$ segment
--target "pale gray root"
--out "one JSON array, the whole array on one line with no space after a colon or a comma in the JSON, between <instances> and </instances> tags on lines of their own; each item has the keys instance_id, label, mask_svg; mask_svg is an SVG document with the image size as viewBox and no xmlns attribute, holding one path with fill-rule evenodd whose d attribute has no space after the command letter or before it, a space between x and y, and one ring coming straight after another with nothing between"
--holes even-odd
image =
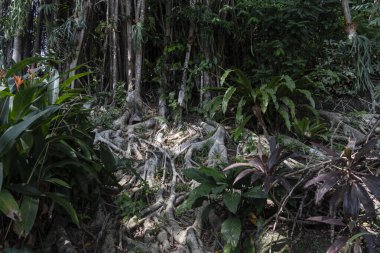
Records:
<instances>
[{"instance_id":1,"label":"pale gray root","mask_svg":"<svg viewBox=\"0 0 380 253\"><path fill-rule=\"evenodd\" d=\"M141 122L131 125L125 125L121 127L121 130L126 132L131 133L137 129L146 129L154 127L156 125L157 121L155 118L151 118L145 121Z\"/></svg>"},{"instance_id":2,"label":"pale gray root","mask_svg":"<svg viewBox=\"0 0 380 253\"><path fill-rule=\"evenodd\" d=\"M116 152L126 157L127 155L127 153L122 149L119 138L123 138L120 135L120 131L107 130L100 132L96 129L93 131L95 132L94 145L99 143L103 143ZM116 138L117 143L116 145L114 142L113 142Z\"/></svg>"},{"instance_id":3,"label":"pale gray root","mask_svg":"<svg viewBox=\"0 0 380 253\"><path fill-rule=\"evenodd\" d=\"M130 252L137 251L135 252L154 253L160 253L161 251L159 249L157 244L155 243L145 243L135 240L132 239L125 235L123 235L122 238L124 242L126 242L125 252Z\"/></svg>"},{"instance_id":4,"label":"pale gray root","mask_svg":"<svg viewBox=\"0 0 380 253\"><path fill-rule=\"evenodd\" d=\"M126 109L122 116L117 119L114 121L113 122L112 127L115 129L119 129L123 126L128 125L129 120L131 117L131 113L129 109Z\"/></svg>"},{"instance_id":5,"label":"pale gray root","mask_svg":"<svg viewBox=\"0 0 380 253\"><path fill-rule=\"evenodd\" d=\"M210 147L208 154L208 157L206 163L207 166L214 166L221 163L227 163L227 150L224 143L225 131L223 127L219 126L214 134L209 138L205 140L198 142L190 144L184 158L185 162L185 167L189 168L194 167L193 165L194 161L192 161L192 155L194 151L198 151L208 147Z\"/></svg>"},{"instance_id":6,"label":"pale gray root","mask_svg":"<svg viewBox=\"0 0 380 253\"><path fill-rule=\"evenodd\" d=\"M154 185L155 180L156 170L158 163L158 157L154 155L146 161L144 165L144 169L143 178L147 181L150 188L152 188Z\"/></svg>"},{"instance_id":7,"label":"pale gray root","mask_svg":"<svg viewBox=\"0 0 380 253\"><path fill-rule=\"evenodd\" d=\"M366 136L365 134L351 126L349 117L343 116L342 114L333 112L323 111L319 111L320 114L325 117L328 118L333 125L337 125L340 124L343 132L345 136L351 137L351 139L355 139L357 142L361 142L365 140Z\"/></svg>"}]
</instances>

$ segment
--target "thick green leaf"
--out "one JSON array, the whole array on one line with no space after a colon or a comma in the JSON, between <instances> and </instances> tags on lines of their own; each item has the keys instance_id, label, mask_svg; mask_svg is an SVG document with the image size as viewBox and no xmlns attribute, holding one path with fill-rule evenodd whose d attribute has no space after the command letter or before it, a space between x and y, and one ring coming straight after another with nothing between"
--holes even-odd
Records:
<instances>
[{"instance_id":1,"label":"thick green leaf","mask_svg":"<svg viewBox=\"0 0 380 253\"><path fill-rule=\"evenodd\" d=\"M66 88L72 84L75 80L88 75L92 73L90 72L82 72L84 73L80 73L70 77L65 80L61 85L61 87Z\"/></svg>"},{"instance_id":2,"label":"thick green leaf","mask_svg":"<svg viewBox=\"0 0 380 253\"><path fill-rule=\"evenodd\" d=\"M225 220L222 224L221 229L221 233L223 238L226 243L226 244L230 244L233 248L237 247L239 241L242 228L240 219L236 217L232 217Z\"/></svg>"},{"instance_id":3,"label":"thick green leaf","mask_svg":"<svg viewBox=\"0 0 380 253\"><path fill-rule=\"evenodd\" d=\"M242 122L244 118L243 110L244 104L245 106L246 100L243 98L242 97L238 104L236 114L236 123L238 123L238 124Z\"/></svg>"},{"instance_id":4,"label":"thick green leaf","mask_svg":"<svg viewBox=\"0 0 380 253\"><path fill-rule=\"evenodd\" d=\"M12 109L10 114L11 120L17 121L23 117L27 111L28 108L34 100L36 95L37 87L33 87L31 88L27 88L19 91L15 94L14 99L12 105Z\"/></svg>"},{"instance_id":5,"label":"thick green leaf","mask_svg":"<svg viewBox=\"0 0 380 253\"><path fill-rule=\"evenodd\" d=\"M9 189L15 192L19 193L23 195L33 196L36 197L45 196L44 194L35 187L30 184L12 184L8 186Z\"/></svg>"},{"instance_id":6,"label":"thick green leaf","mask_svg":"<svg viewBox=\"0 0 380 253\"><path fill-rule=\"evenodd\" d=\"M226 182L226 179L225 174L218 170L219 169L206 167L201 167L199 170L198 168L199 172L200 172L212 177L215 181L217 183L222 183Z\"/></svg>"},{"instance_id":7,"label":"thick green leaf","mask_svg":"<svg viewBox=\"0 0 380 253\"><path fill-rule=\"evenodd\" d=\"M261 93L260 100L260 105L262 113L266 114L267 108L269 104L269 96L267 92L265 91L267 90L260 90L260 95Z\"/></svg>"},{"instance_id":8,"label":"thick green leaf","mask_svg":"<svg viewBox=\"0 0 380 253\"><path fill-rule=\"evenodd\" d=\"M6 215L6 216L15 221L19 221L21 220L21 216L19 207L16 201L12 195L6 190L2 190L0 193L0 211Z\"/></svg>"},{"instance_id":9,"label":"thick green leaf","mask_svg":"<svg viewBox=\"0 0 380 253\"><path fill-rule=\"evenodd\" d=\"M240 193L236 192L225 192L223 195L223 201L228 210L233 213L236 214L241 198L241 197Z\"/></svg>"},{"instance_id":10,"label":"thick green leaf","mask_svg":"<svg viewBox=\"0 0 380 253\"><path fill-rule=\"evenodd\" d=\"M198 169L190 168L191 169L186 169L183 171L184 175L188 178L196 181L200 183L211 184L215 183L213 179L205 174Z\"/></svg>"},{"instance_id":11,"label":"thick green leaf","mask_svg":"<svg viewBox=\"0 0 380 253\"><path fill-rule=\"evenodd\" d=\"M282 75L282 78L285 82L285 84L290 91L293 92L296 87L294 80L289 76L288 75L284 75L283 77Z\"/></svg>"},{"instance_id":12,"label":"thick green leaf","mask_svg":"<svg viewBox=\"0 0 380 253\"><path fill-rule=\"evenodd\" d=\"M309 101L310 105L314 108L315 108L315 102L312 96L310 91L303 89L297 89L297 91L303 94Z\"/></svg>"},{"instance_id":13,"label":"thick green leaf","mask_svg":"<svg viewBox=\"0 0 380 253\"><path fill-rule=\"evenodd\" d=\"M264 199L268 197L268 194L263 190L261 186L257 186L252 188L246 192L242 194L243 197L250 198L255 198Z\"/></svg>"},{"instance_id":14,"label":"thick green leaf","mask_svg":"<svg viewBox=\"0 0 380 253\"><path fill-rule=\"evenodd\" d=\"M251 83L247 76L246 77L245 73L238 69L234 71L236 72L237 77L235 81L239 84L245 89L244 92L251 93L253 91Z\"/></svg>"},{"instance_id":15,"label":"thick green leaf","mask_svg":"<svg viewBox=\"0 0 380 253\"><path fill-rule=\"evenodd\" d=\"M193 190L190 193L188 197L184 202L184 203L179 206L178 208L180 211L185 210L191 209L196 200L204 196L206 196L211 192L212 188L210 185L206 184L201 184Z\"/></svg>"},{"instance_id":16,"label":"thick green leaf","mask_svg":"<svg viewBox=\"0 0 380 253\"><path fill-rule=\"evenodd\" d=\"M79 220L77 216L76 212L71 203L64 197L55 193L47 193L46 195L59 205L63 207L70 216L73 222L74 223L79 226Z\"/></svg>"},{"instance_id":17,"label":"thick green leaf","mask_svg":"<svg viewBox=\"0 0 380 253\"><path fill-rule=\"evenodd\" d=\"M57 178L46 178L48 179L44 179L44 181L49 182L53 184L61 186L67 188L71 188L71 186L66 182L61 179Z\"/></svg>"},{"instance_id":18,"label":"thick green leaf","mask_svg":"<svg viewBox=\"0 0 380 253\"><path fill-rule=\"evenodd\" d=\"M20 206L20 211L22 219L21 221L16 221L14 225L14 229L16 233L20 236L26 236L31 230L35 222L35 220L37 216L39 203L39 199L26 196L24 196Z\"/></svg>"},{"instance_id":19,"label":"thick green leaf","mask_svg":"<svg viewBox=\"0 0 380 253\"><path fill-rule=\"evenodd\" d=\"M235 70L229 69L225 71L222 76L220 80L220 85L223 86L226 80L230 73L234 71Z\"/></svg>"},{"instance_id":20,"label":"thick green leaf","mask_svg":"<svg viewBox=\"0 0 380 253\"><path fill-rule=\"evenodd\" d=\"M42 111L25 118L25 120L24 120L19 123L8 128L3 134L0 138L0 157L4 156L12 147L16 141L19 136L34 123L38 120L45 117L58 110L60 108L56 106L52 106Z\"/></svg>"},{"instance_id":21,"label":"thick green leaf","mask_svg":"<svg viewBox=\"0 0 380 253\"><path fill-rule=\"evenodd\" d=\"M280 107L278 111L284 120L287 128L290 132L291 129L291 124L289 116L288 111L282 107Z\"/></svg>"},{"instance_id":22,"label":"thick green leaf","mask_svg":"<svg viewBox=\"0 0 380 253\"><path fill-rule=\"evenodd\" d=\"M281 97L280 99L290 110L291 116L293 120L295 117L295 105L294 103L290 98L286 97Z\"/></svg>"},{"instance_id":23,"label":"thick green leaf","mask_svg":"<svg viewBox=\"0 0 380 253\"><path fill-rule=\"evenodd\" d=\"M224 95L222 103L222 112L225 113L227 109L228 105L229 102L233 94L235 93L236 89L236 88L232 86L228 88Z\"/></svg>"}]
</instances>

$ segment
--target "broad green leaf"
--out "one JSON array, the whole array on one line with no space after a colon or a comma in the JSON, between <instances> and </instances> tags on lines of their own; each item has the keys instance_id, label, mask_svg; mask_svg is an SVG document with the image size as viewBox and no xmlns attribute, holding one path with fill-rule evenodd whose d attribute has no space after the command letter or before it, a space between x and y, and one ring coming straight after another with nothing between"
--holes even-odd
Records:
<instances>
[{"instance_id":1,"label":"broad green leaf","mask_svg":"<svg viewBox=\"0 0 380 253\"><path fill-rule=\"evenodd\" d=\"M35 187L30 184L12 184L8 186L9 189L15 192L19 193L23 195L33 196L36 197L45 196L44 194Z\"/></svg>"},{"instance_id":2,"label":"broad green leaf","mask_svg":"<svg viewBox=\"0 0 380 253\"><path fill-rule=\"evenodd\" d=\"M84 73L79 73L66 79L61 85L61 87L66 88L68 88L75 80L88 75L92 73L90 72L82 72Z\"/></svg>"},{"instance_id":3,"label":"broad green leaf","mask_svg":"<svg viewBox=\"0 0 380 253\"><path fill-rule=\"evenodd\" d=\"M253 198L264 199L268 197L268 194L263 190L261 186L257 186L252 188L246 192L241 195L244 197L249 198Z\"/></svg>"},{"instance_id":4,"label":"broad green leaf","mask_svg":"<svg viewBox=\"0 0 380 253\"><path fill-rule=\"evenodd\" d=\"M230 217L222 223L221 228L221 233L223 238L226 243L226 244L230 244L233 248L237 247L239 241L242 228L240 219L236 217Z\"/></svg>"},{"instance_id":5,"label":"broad green leaf","mask_svg":"<svg viewBox=\"0 0 380 253\"><path fill-rule=\"evenodd\" d=\"M214 194L216 195L222 193L228 186L228 184L222 184L224 185L214 187L213 186L211 191L213 195Z\"/></svg>"},{"instance_id":6,"label":"broad green leaf","mask_svg":"<svg viewBox=\"0 0 380 253\"><path fill-rule=\"evenodd\" d=\"M228 106L229 101L236 90L236 88L232 86L230 87L229 87L224 95L222 103L222 111L224 115L226 111Z\"/></svg>"},{"instance_id":7,"label":"broad green leaf","mask_svg":"<svg viewBox=\"0 0 380 253\"><path fill-rule=\"evenodd\" d=\"M280 107L278 111L284 120L287 128L290 132L291 129L291 124L289 116L288 111L282 107Z\"/></svg>"},{"instance_id":8,"label":"broad green leaf","mask_svg":"<svg viewBox=\"0 0 380 253\"><path fill-rule=\"evenodd\" d=\"M245 89L244 92L251 92L253 89L250 81L246 75L245 74L245 73L240 70L236 69L235 72L237 76L237 77L235 81L239 84Z\"/></svg>"},{"instance_id":9,"label":"broad green leaf","mask_svg":"<svg viewBox=\"0 0 380 253\"><path fill-rule=\"evenodd\" d=\"M34 137L32 133L27 131L21 136L20 141L20 142L22 150L21 154L25 154L29 153L33 146L34 141Z\"/></svg>"},{"instance_id":10,"label":"broad green leaf","mask_svg":"<svg viewBox=\"0 0 380 253\"><path fill-rule=\"evenodd\" d=\"M213 178L209 177L198 169L190 168L191 169L186 169L183 171L184 175L188 178L196 181L200 183L212 184L215 183L212 179Z\"/></svg>"},{"instance_id":11,"label":"broad green leaf","mask_svg":"<svg viewBox=\"0 0 380 253\"><path fill-rule=\"evenodd\" d=\"M200 172L212 177L215 181L217 183L224 183L226 180L225 174L218 170L219 169L206 167L201 167L199 170L198 168L199 172Z\"/></svg>"},{"instance_id":12,"label":"broad green leaf","mask_svg":"<svg viewBox=\"0 0 380 253\"><path fill-rule=\"evenodd\" d=\"M267 89L266 90L268 94L269 94L271 98L273 103L274 103L275 107L276 111L277 110L279 109L279 105L277 101L276 91L270 88L269 88Z\"/></svg>"},{"instance_id":13,"label":"broad green leaf","mask_svg":"<svg viewBox=\"0 0 380 253\"><path fill-rule=\"evenodd\" d=\"M241 197L240 193L236 192L225 192L223 195L223 201L228 210L233 213L236 214L241 198Z\"/></svg>"},{"instance_id":14,"label":"broad green leaf","mask_svg":"<svg viewBox=\"0 0 380 253\"><path fill-rule=\"evenodd\" d=\"M47 193L46 195L50 198L55 202L64 208L69 215L70 215L72 222L79 226L79 220L77 216L76 212L71 203L63 196L59 195L55 193Z\"/></svg>"},{"instance_id":15,"label":"broad green leaf","mask_svg":"<svg viewBox=\"0 0 380 253\"><path fill-rule=\"evenodd\" d=\"M25 118L24 120L19 123L8 128L3 134L0 138L0 157L2 157L5 153L11 149L14 144L19 136L34 123L38 120L47 116L59 109L59 107L55 106L53 106L48 108L43 111L37 113Z\"/></svg>"},{"instance_id":16,"label":"broad green leaf","mask_svg":"<svg viewBox=\"0 0 380 253\"><path fill-rule=\"evenodd\" d=\"M0 211L6 215L6 216L15 221L19 221L21 220L21 216L19 207L16 201L12 195L6 190L2 190L0 193Z\"/></svg>"},{"instance_id":17,"label":"broad green leaf","mask_svg":"<svg viewBox=\"0 0 380 253\"><path fill-rule=\"evenodd\" d=\"M78 158L76 154L76 152L66 141L62 140L60 140L58 144L57 142L55 145L57 149L71 159L76 160L78 160Z\"/></svg>"},{"instance_id":18,"label":"broad green leaf","mask_svg":"<svg viewBox=\"0 0 380 253\"><path fill-rule=\"evenodd\" d=\"M310 104L314 109L315 107L315 102L310 92L310 91L303 89L297 89L297 91L301 93L309 100Z\"/></svg>"},{"instance_id":19,"label":"broad green leaf","mask_svg":"<svg viewBox=\"0 0 380 253\"><path fill-rule=\"evenodd\" d=\"M295 105L294 103L290 98L286 97L281 97L280 99L290 110L291 115L292 119L295 119Z\"/></svg>"},{"instance_id":20,"label":"broad green leaf","mask_svg":"<svg viewBox=\"0 0 380 253\"><path fill-rule=\"evenodd\" d=\"M267 90L261 90L260 93L261 93L260 100L260 104L262 113L264 114L266 113L269 102L269 97L267 92L265 91Z\"/></svg>"},{"instance_id":21,"label":"broad green leaf","mask_svg":"<svg viewBox=\"0 0 380 253\"><path fill-rule=\"evenodd\" d=\"M66 182L61 179L57 178L46 178L48 179L44 179L44 181L49 182L53 184L61 186L67 188L71 188L71 186Z\"/></svg>"},{"instance_id":22,"label":"broad green leaf","mask_svg":"<svg viewBox=\"0 0 380 253\"><path fill-rule=\"evenodd\" d=\"M31 88L27 88L19 91L15 94L11 112L10 116L13 121L17 121L23 117L27 111L27 110L30 105L34 100L36 95L37 87L33 87Z\"/></svg>"},{"instance_id":23,"label":"broad green leaf","mask_svg":"<svg viewBox=\"0 0 380 253\"><path fill-rule=\"evenodd\" d=\"M220 81L220 85L223 86L226 80L230 73L234 71L233 69L229 69L225 71L221 77Z\"/></svg>"},{"instance_id":24,"label":"broad green leaf","mask_svg":"<svg viewBox=\"0 0 380 253\"><path fill-rule=\"evenodd\" d=\"M252 117L254 115L250 115L246 117L245 116L242 122L237 125L239 126L232 131L233 137L234 140L236 141L242 136L244 128L249 121Z\"/></svg>"},{"instance_id":25,"label":"broad green leaf","mask_svg":"<svg viewBox=\"0 0 380 253\"><path fill-rule=\"evenodd\" d=\"M190 193L188 197L184 202L184 203L179 206L178 208L180 212L184 210L186 210L191 209L196 200L204 196L206 196L211 192L212 188L212 186L207 184L201 184L193 190Z\"/></svg>"},{"instance_id":26,"label":"broad green leaf","mask_svg":"<svg viewBox=\"0 0 380 253\"><path fill-rule=\"evenodd\" d=\"M4 177L3 167L3 163L1 161L0 163L0 192L2 190L2 186Z\"/></svg>"},{"instance_id":27,"label":"broad green leaf","mask_svg":"<svg viewBox=\"0 0 380 253\"><path fill-rule=\"evenodd\" d=\"M244 106L246 102L244 98L241 98L241 99L238 104L236 115L236 123L238 123L238 124L242 122L244 118L243 111L243 106Z\"/></svg>"},{"instance_id":28,"label":"broad green leaf","mask_svg":"<svg viewBox=\"0 0 380 253\"><path fill-rule=\"evenodd\" d=\"M24 196L20 206L20 211L22 219L22 221L16 221L14 225L14 229L16 233L20 236L26 236L31 230L35 222L37 215L39 203L39 199L26 196Z\"/></svg>"},{"instance_id":29,"label":"broad green leaf","mask_svg":"<svg viewBox=\"0 0 380 253\"><path fill-rule=\"evenodd\" d=\"M293 92L296 87L294 80L289 76L288 75L284 75L283 77L282 75L282 78L285 82L285 84L290 91Z\"/></svg>"}]
</instances>

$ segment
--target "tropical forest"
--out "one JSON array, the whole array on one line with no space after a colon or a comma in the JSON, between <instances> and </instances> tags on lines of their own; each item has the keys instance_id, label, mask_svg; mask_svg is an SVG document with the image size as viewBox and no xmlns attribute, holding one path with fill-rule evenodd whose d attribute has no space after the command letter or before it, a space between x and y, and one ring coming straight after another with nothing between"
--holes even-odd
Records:
<instances>
[{"instance_id":1,"label":"tropical forest","mask_svg":"<svg viewBox=\"0 0 380 253\"><path fill-rule=\"evenodd\" d=\"M0 0L0 252L9 253L146 253L380 253L380 0L4 0Z\"/></svg>"}]
</instances>

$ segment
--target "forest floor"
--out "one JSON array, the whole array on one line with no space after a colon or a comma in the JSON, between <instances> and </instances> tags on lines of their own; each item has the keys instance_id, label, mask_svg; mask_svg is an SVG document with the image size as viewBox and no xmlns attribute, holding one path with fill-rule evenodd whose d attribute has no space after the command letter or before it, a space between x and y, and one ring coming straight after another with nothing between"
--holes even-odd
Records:
<instances>
[{"instance_id":1,"label":"forest floor","mask_svg":"<svg viewBox=\"0 0 380 253\"><path fill-rule=\"evenodd\" d=\"M225 215L222 210L211 211L206 218L201 216L207 202L197 208L178 213L177 208L199 183L185 179L182 171L187 168L198 168L203 166L216 167L220 164L236 163L236 157L242 158L256 155L258 142L265 150L269 149L267 140L249 130L245 130L243 139L237 143L233 142L229 133L230 128L211 121L194 120L175 126L162 122L159 118L151 117L144 121L131 125L126 124L112 129L97 130L94 143L103 143L109 146L120 159L129 162L115 174L119 185L118 191L110 191L110 195L103 197L97 204L97 212L82 227L81 231L67 229L68 238L72 245L71 249L84 252L222 252L223 244L220 236L221 218ZM267 203L267 232L256 242L257 252L324 252L331 243L331 231L329 225L311 224L304 219L309 213L307 208L295 217L290 217L285 207L291 194L275 203ZM333 134L330 141L340 143L352 138L361 141L378 132L379 115L368 113L364 108L370 104L361 103L361 108L346 100L341 100L329 111L321 111L321 115L330 122ZM285 166L293 166L298 179L306 180L308 171L302 169L305 165L289 158ZM284 142L308 153L315 152L314 148L288 136L283 136ZM254 235L257 229L254 224L248 224L243 229ZM312 162L321 162L323 157Z\"/></svg>"}]
</instances>

